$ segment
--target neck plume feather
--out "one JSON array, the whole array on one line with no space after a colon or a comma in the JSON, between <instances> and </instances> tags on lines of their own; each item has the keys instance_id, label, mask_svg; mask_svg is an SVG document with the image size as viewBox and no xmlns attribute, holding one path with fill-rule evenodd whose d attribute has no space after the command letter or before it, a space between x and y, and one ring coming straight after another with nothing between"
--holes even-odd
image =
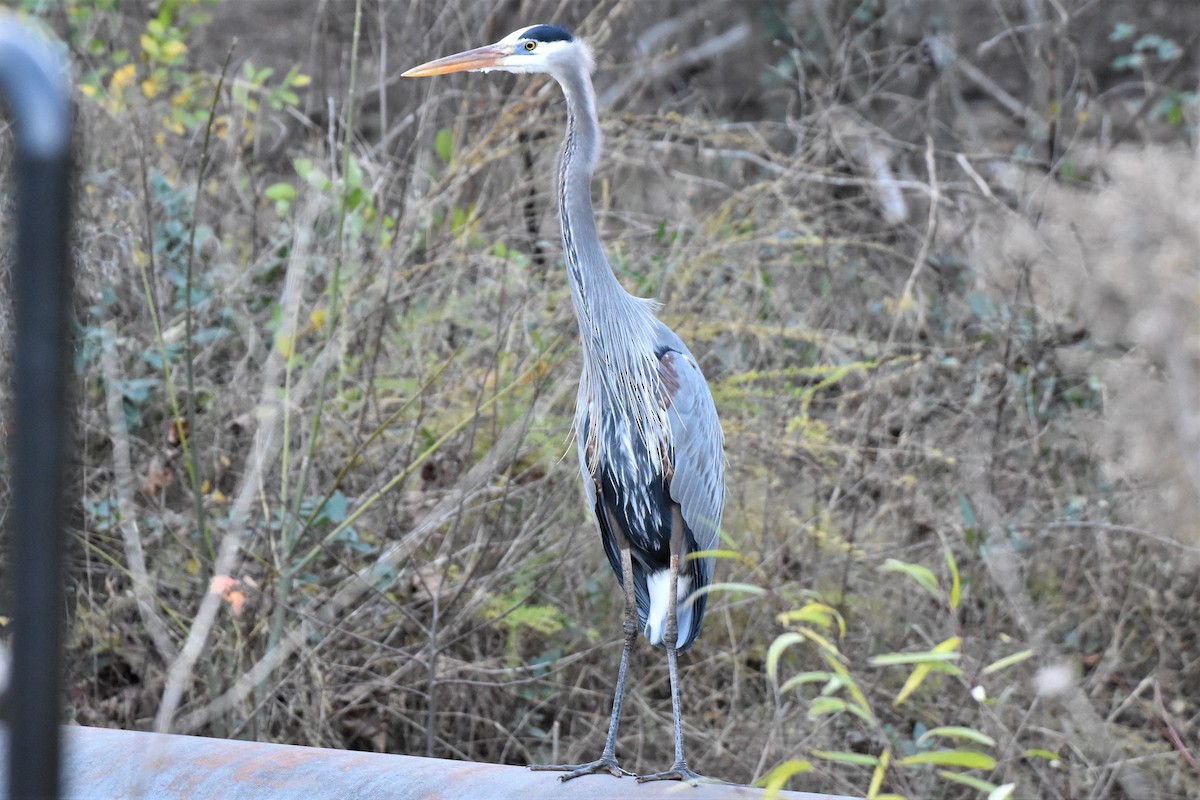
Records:
<instances>
[{"instance_id":1,"label":"neck plume feather","mask_svg":"<svg viewBox=\"0 0 1200 800\"><path fill-rule=\"evenodd\" d=\"M557 76L567 98L568 122L558 173L560 214L569 285L580 329L584 360L584 380L607 397L607 407L637 429L655 459L664 422L657 392L657 321L652 311L653 302L632 296L620 285L606 258L598 234L591 197L591 180L601 144L592 85L585 68Z\"/></svg>"}]
</instances>

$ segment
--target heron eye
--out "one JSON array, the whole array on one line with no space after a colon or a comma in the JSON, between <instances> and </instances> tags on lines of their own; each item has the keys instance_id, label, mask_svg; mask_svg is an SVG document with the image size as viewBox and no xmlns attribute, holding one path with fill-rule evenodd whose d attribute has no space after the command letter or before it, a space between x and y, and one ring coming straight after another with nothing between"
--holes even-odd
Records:
<instances>
[{"instance_id":1,"label":"heron eye","mask_svg":"<svg viewBox=\"0 0 1200 800\"><path fill-rule=\"evenodd\" d=\"M532 51L536 49L537 43L534 41L530 40L525 42L524 46L527 51Z\"/></svg>"}]
</instances>

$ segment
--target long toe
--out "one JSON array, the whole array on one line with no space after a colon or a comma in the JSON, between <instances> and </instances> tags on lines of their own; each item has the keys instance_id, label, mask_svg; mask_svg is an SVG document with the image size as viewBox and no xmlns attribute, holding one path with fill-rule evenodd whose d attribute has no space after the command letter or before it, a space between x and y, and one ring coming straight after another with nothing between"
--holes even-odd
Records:
<instances>
[{"instance_id":1,"label":"long toe","mask_svg":"<svg viewBox=\"0 0 1200 800\"><path fill-rule=\"evenodd\" d=\"M696 783L724 783L717 779L702 776L693 771L683 762L678 762L667 771L646 775L637 775L637 782L642 783L655 781L674 780Z\"/></svg>"},{"instance_id":2,"label":"long toe","mask_svg":"<svg viewBox=\"0 0 1200 800\"><path fill-rule=\"evenodd\" d=\"M633 776L633 773L620 768L614 757L603 757L587 764L575 765L529 765L529 769L533 771L558 771L567 773L558 777L560 781L568 781L581 776L606 772L614 777Z\"/></svg>"}]
</instances>

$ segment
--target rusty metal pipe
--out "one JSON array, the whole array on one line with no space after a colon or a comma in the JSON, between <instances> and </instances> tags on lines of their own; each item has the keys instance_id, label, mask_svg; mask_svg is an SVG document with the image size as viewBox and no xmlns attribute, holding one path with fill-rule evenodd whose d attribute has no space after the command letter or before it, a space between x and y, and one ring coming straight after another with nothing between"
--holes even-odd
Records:
<instances>
[{"instance_id":1,"label":"rusty metal pipe","mask_svg":"<svg viewBox=\"0 0 1200 800\"><path fill-rule=\"evenodd\" d=\"M681 786L675 783L637 784L631 779L596 775L562 784L553 773L532 772L522 767L131 731L75 726L64 727L63 797L85 800L227 800L234 797L261 800L315 800L352 798L359 800L613 800L672 798L691 800L752 800L763 796L762 790L719 785ZM847 800L851 798L795 792L780 792L781 800Z\"/></svg>"}]
</instances>

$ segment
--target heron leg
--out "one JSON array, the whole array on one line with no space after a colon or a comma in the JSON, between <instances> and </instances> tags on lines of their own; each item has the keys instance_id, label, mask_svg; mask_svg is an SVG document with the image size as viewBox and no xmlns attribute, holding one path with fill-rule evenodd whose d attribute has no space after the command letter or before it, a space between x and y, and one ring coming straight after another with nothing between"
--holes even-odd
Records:
<instances>
[{"instance_id":1,"label":"heron leg","mask_svg":"<svg viewBox=\"0 0 1200 800\"><path fill-rule=\"evenodd\" d=\"M559 779L564 782L584 775L606 772L617 777L634 774L619 767L615 754L615 750L624 692L624 686L632 649L637 636L637 616L631 553L627 546L620 549L625 600L624 631L624 644L617 677L610 723L603 752L598 760L580 765L530 765L529 769L536 771L566 771Z\"/></svg>"},{"instance_id":2,"label":"heron leg","mask_svg":"<svg viewBox=\"0 0 1200 800\"><path fill-rule=\"evenodd\" d=\"M678 628L677 623L677 602L670 602L668 608L667 621L664 637L667 653L671 690L671 696L673 717L675 758L672 767L667 771L636 777L639 783L664 780L697 781L710 781L689 768L684 758L681 723L681 715L677 659ZM677 599L679 564L679 556L673 546L670 558L669 587L669 597L673 600Z\"/></svg>"}]
</instances>

